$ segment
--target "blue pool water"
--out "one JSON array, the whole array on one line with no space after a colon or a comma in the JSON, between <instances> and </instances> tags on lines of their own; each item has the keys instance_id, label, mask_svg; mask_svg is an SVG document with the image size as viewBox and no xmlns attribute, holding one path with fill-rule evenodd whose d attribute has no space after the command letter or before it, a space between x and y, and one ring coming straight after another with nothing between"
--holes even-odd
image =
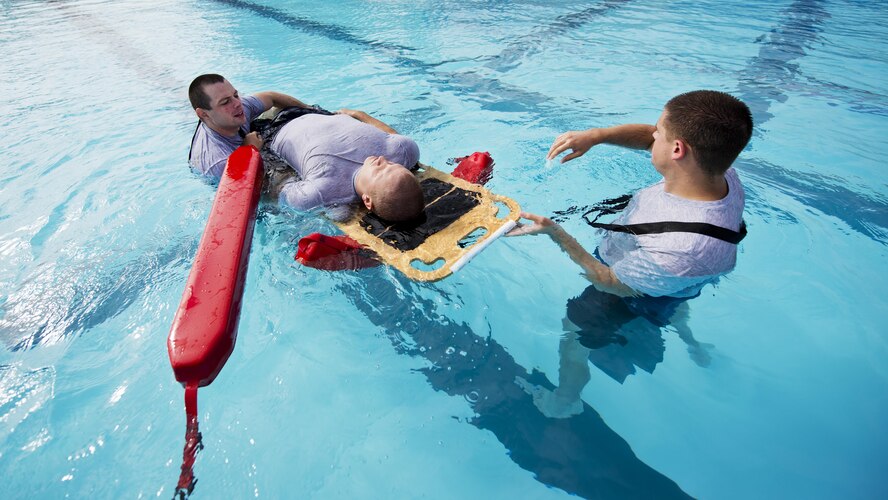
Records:
<instances>
[{"instance_id":1,"label":"blue pool water","mask_svg":"<svg viewBox=\"0 0 888 500\"><path fill-rule=\"evenodd\" d=\"M414 284L390 268L331 274L301 267L292 260L297 240L306 233L335 231L327 221L265 205L257 224L237 345L222 374L198 396L204 450L197 456L195 498L562 498L883 498L888 488L888 349L885 256L888 243L888 177L884 172L888 112L888 12L884 2L798 0L773 2L534 1L292 2L272 0L96 1L0 1L0 116L0 466L5 498L172 497L178 475L185 427L182 391L169 368L165 341L215 191L187 170L185 160L195 120L184 95L188 82L202 72L222 72L244 93L275 89L326 107L365 109L418 141L424 162L446 169L448 159L481 150L497 160L491 189L516 199L527 210L546 214L631 191L658 180L646 154L602 146L569 164L546 170L544 156L554 136L567 130L629 122L654 122L668 97L699 87L728 91L744 99L754 111L757 133L736 165L746 186L748 235L733 273L690 303L686 332L631 322L619 332L630 341L591 352L582 414L566 420L540 413L524 387L558 385L566 302L587 286L576 267L548 239L529 237L498 241L458 274L435 284ZM564 224L589 249L601 238L576 217Z\"/></svg>"}]
</instances>

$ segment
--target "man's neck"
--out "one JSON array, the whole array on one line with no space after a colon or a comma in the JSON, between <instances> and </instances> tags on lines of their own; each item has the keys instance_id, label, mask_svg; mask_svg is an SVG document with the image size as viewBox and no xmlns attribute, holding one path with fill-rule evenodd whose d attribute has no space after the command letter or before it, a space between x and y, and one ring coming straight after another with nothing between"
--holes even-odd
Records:
<instances>
[{"instance_id":1,"label":"man's neck","mask_svg":"<svg viewBox=\"0 0 888 500\"><path fill-rule=\"evenodd\" d=\"M356 172L353 178L353 186L356 194L360 197L366 192L366 179L363 178L364 168L362 165Z\"/></svg>"},{"instance_id":2,"label":"man's neck","mask_svg":"<svg viewBox=\"0 0 888 500\"><path fill-rule=\"evenodd\" d=\"M217 133L225 137L233 137L237 135L241 127L236 127L231 129L227 129L221 128L217 126L214 126L206 122L203 122L205 126L206 126Z\"/></svg>"},{"instance_id":3,"label":"man's neck","mask_svg":"<svg viewBox=\"0 0 888 500\"><path fill-rule=\"evenodd\" d=\"M669 173L664 175L664 190L668 193L686 199L698 201L717 201L726 197L728 193L728 185L724 175L709 175L698 168L692 169L676 169Z\"/></svg>"}]
</instances>

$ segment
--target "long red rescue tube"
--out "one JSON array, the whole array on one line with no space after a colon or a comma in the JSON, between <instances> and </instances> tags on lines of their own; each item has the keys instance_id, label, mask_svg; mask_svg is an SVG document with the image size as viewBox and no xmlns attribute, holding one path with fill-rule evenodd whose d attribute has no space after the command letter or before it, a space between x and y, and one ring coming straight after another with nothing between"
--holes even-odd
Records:
<instances>
[{"instance_id":1,"label":"long red rescue tube","mask_svg":"<svg viewBox=\"0 0 888 500\"><path fill-rule=\"evenodd\" d=\"M197 388L211 383L225 364L234 347L253 231L261 188L262 160L258 150L249 146L241 146L230 155L218 187L216 196L188 278L181 302L174 318L167 342L169 357L176 379L185 386L186 432L182 466L175 496L185 498L190 495L197 481L193 472L196 454L202 447L197 415Z\"/></svg>"},{"instance_id":2,"label":"long red rescue tube","mask_svg":"<svg viewBox=\"0 0 888 500\"><path fill-rule=\"evenodd\" d=\"M178 309L167 342L169 356L176 379L184 385L206 386L214 380L231 353L234 346L253 230L261 188L262 160L258 150L249 146L241 146L231 154L219 184L216 196Z\"/></svg>"}]
</instances>

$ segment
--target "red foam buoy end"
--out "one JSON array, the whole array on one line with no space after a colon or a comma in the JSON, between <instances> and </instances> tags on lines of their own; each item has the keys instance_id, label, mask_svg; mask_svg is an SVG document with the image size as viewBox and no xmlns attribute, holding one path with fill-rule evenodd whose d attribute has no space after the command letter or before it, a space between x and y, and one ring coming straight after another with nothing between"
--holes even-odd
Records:
<instances>
[{"instance_id":1,"label":"red foam buoy end","mask_svg":"<svg viewBox=\"0 0 888 500\"><path fill-rule=\"evenodd\" d=\"M325 235L320 233L313 233L299 240L295 260L306 266L322 270L353 270L378 266L380 262L369 255L358 242L344 235L334 236Z\"/></svg>"},{"instance_id":2,"label":"red foam buoy end","mask_svg":"<svg viewBox=\"0 0 888 500\"><path fill-rule=\"evenodd\" d=\"M488 152L476 152L459 160L461 161L453 171L451 175L475 184L484 185L492 177L494 162L492 158Z\"/></svg>"}]
</instances>

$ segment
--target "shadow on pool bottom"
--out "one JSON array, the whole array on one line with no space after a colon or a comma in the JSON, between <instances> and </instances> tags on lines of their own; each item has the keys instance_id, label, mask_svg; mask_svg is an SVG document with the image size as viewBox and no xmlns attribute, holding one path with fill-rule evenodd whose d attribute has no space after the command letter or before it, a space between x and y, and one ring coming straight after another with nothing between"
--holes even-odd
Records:
<instances>
[{"instance_id":1,"label":"shadow on pool bottom","mask_svg":"<svg viewBox=\"0 0 888 500\"><path fill-rule=\"evenodd\" d=\"M492 432L509 451L509 457L519 466L531 472L541 483L581 497L601 499L652 498L691 498L673 481L641 461L623 438L607 426L598 413L584 401L582 412L567 418L550 418L539 411L531 395L515 381L522 378L530 384L551 390L555 387L543 374L535 370L528 374L497 341L474 334L469 326L435 313L435 303L416 294L416 285L401 277L400 290L395 290L395 284L370 273L366 279L342 284L338 287L368 319L383 330L398 352L427 359L432 366L421 370L434 389L455 396L463 396L471 403L476 415L467 423ZM410 335L415 346L405 346L402 335ZM414 331L404 331L402 325L410 325Z\"/></svg>"}]
</instances>

